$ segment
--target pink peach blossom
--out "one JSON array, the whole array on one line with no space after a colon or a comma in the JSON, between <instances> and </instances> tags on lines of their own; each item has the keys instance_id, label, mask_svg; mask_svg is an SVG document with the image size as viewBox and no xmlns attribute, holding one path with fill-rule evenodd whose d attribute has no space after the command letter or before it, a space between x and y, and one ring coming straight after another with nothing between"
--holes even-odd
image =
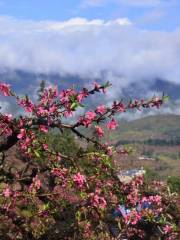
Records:
<instances>
[{"instance_id":1,"label":"pink peach blossom","mask_svg":"<svg viewBox=\"0 0 180 240\"><path fill-rule=\"evenodd\" d=\"M7 187L3 190L3 194L5 198L6 198L10 197L11 193L11 191L9 187Z\"/></svg>"},{"instance_id":2,"label":"pink peach blossom","mask_svg":"<svg viewBox=\"0 0 180 240\"><path fill-rule=\"evenodd\" d=\"M73 180L79 188L82 188L86 180L85 181L85 176L80 174L79 172L73 176Z\"/></svg>"},{"instance_id":3,"label":"pink peach blossom","mask_svg":"<svg viewBox=\"0 0 180 240\"><path fill-rule=\"evenodd\" d=\"M98 194L94 194L92 197L91 202L92 206L96 207L97 208L105 209L107 205L107 203L104 197L99 196Z\"/></svg>"},{"instance_id":4,"label":"pink peach blossom","mask_svg":"<svg viewBox=\"0 0 180 240\"><path fill-rule=\"evenodd\" d=\"M96 112L100 114L104 114L106 111L106 107L103 105L101 105L96 108Z\"/></svg>"},{"instance_id":5,"label":"pink peach blossom","mask_svg":"<svg viewBox=\"0 0 180 240\"><path fill-rule=\"evenodd\" d=\"M96 118L96 114L94 112L90 111L88 111L85 115L85 116L88 120L92 121Z\"/></svg>"},{"instance_id":6,"label":"pink peach blossom","mask_svg":"<svg viewBox=\"0 0 180 240\"><path fill-rule=\"evenodd\" d=\"M39 127L40 131L44 132L45 133L49 132L48 131L48 127L44 125L40 125Z\"/></svg>"},{"instance_id":7,"label":"pink peach blossom","mask_svg":"<svg viewBox=\"0 0 180 240\"><path fill-rule=\"evenodd\" d=\"M98 136L101 137L104 135L104 132L102 128L98 126L95 126L95 130Z\"/></svg>"},{"instance_id":8,"label":"pink peach blossom","mask_svg":"<svg viewBox=\"0 0 180 240\"><path fill-rule=\"evenodd\" d=\"M0 90L4 96L10 96L11 95L10 90L10 85L9 84L1 83L0 84Z\"/></svg>"},{"instance_id":9,"label":"pink peach blossom","mask_svg":"<svg viewBox=\"0 0 180 240\"><path fill-rule=\"evenodd\" d=\"M118 124L116 120L112 119L111 121L107 123L107 128L110 130L115 130L118 126Z\"/></svg>"},{"instance_id":10,"label":"pink peach blossom","mask_svg":"<svg viewBox=\"0 0 180 240\"><path fill-rule=\"evenodd\" d=\"M17 136L18 139L21 139L25 137L26 135L26 130L24 129L20 129L20 132Z\"/></svg>"},{"instance_id":11,"label":"pink peach blossom","mask_svg":"<svg viewBox=\"0 0 180 240\"><path fill-rule=\"evenodd\" d=\"M167 234L171 233L173 229L172 230L172 226L168 225L164 225L166 226L163 228L164 233Z\"/></svg>"}]
</instances>

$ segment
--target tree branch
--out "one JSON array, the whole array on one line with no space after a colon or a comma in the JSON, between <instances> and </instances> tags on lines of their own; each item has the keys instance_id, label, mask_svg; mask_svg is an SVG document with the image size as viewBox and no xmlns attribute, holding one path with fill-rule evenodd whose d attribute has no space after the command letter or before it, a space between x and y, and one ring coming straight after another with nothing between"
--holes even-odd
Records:
<instances>
[{"instance_id":1,"label":"tree branch","mask_svg":"<svg viewBox=\"0 0 180 240\"><path fill-rule=\"evenodd\" d=\"M4 140L0 145L0 152L7 151L9 149L18 142L17 134L15 131L11 136L7 137L8 138Z\"/></svg>"}]
</instances>

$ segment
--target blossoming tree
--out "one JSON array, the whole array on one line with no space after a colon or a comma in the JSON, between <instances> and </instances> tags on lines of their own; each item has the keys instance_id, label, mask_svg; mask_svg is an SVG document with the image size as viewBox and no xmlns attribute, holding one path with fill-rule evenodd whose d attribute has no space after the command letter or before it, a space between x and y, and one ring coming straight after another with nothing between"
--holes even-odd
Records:
<instances>
[{"instance_id":1,"label":"blossoming tree","mask_svg":"<svg viewBox=\"0 0 180 240\"><path fill-rule=\"evenodd\" d=\"M57 87L44 88L38 102L34 103L28 96L19 97L11 89L9 84L0 83L0 93L7 97L13 97L18 105L26 113L16 118L9 114L0 113L0 132L2 140L0 146L1 155L3 160L1 166L0 204L0 239L104 239L164 239L169 240L178 239L177 218L174 214L177 196L170 193L164 183L155 182L147 185L144 181L142 176L135 176L129 183L121 182L118 178L113 159L113 154L129 154L126 149L117 150L107 144L102 143L101 138L103 137L105 128L109 130L115 130L118 126L115 116L127 110L160 107L165 100L165 96L153 98L149 100L133 100L127 103L120 101L114 101L111 107L100 105L93 110L89 110L72 123L68 123L68 119L79 107L83 107L83 103L86 98L99 92L103 94L110 86L109 82L103 85L95 83L91 90L84 88L79 91L69 89L59 92ZM70 132L80 138L95 145L91 150L82 148L72 155L71 151L67 154L57 151L48 144L47 136L51 129ZM6 161L6 151L15 145L18 146L19 151L24 158L25 168L13 172L4 168ZM94 133L97 137L90 138L80 129L94 127ZM21 187L15 187L17 182Z\"/></svg>"}]
</instances>

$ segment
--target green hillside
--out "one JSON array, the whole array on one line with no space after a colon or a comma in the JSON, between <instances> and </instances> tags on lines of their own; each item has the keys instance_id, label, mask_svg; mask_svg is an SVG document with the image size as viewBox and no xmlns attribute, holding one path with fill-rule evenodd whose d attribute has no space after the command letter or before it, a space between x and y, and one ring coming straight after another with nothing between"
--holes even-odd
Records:
<instances>
[{"instance_id":1,"label":"green hillside","mask_svg":"<svg viewBox=\"0 0 180 240\"><path fill-rule=\"evenodd\" d=\"M144 167L147 170L148 174L152 175L152 179L164 180L166 181L171 176L179 179L180 165L180 116L176 115L157 115L155 116L150 116L132 121L119 121L119 126L116 131L106 132L106 141L109 137L111 141L116 147L122 146L124 144L130 144L134 151L133 153L127 156L117 156L115 160L116 160L116 165L121 169L128 169ZM178 181L178 189L180 189L180 180L175 179ZM139 160L141 156L145 156L145 160ZM148 160L148 156L149 157L154 160Z\"/></svg>"},{"instance_id":2,"label":"green hillside","mask_svg":"<svg viewBox=\"0 0 180 240\"><path fill-rule=\"evenodd\" d=\"M116 131L112 131L111 134L106 133L106 137L109 137L112 142L116 143L121 140L124 141L124 140L131 141L144 141L150 139L160 139L165 140L180 139L180 116L178 115L158 115L154 116L150 116L136 120L132 121L119 121L119 126L117 130Z\"/></svg>"}]
</instances>

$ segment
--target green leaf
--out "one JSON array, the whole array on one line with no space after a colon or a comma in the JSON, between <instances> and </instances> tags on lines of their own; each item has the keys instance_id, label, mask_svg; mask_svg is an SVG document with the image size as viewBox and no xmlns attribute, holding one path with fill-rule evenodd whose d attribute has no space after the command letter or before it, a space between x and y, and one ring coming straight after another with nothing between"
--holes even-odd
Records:
<instances>
[{"instance_id":1,"label":"green leaf","mask_svg":"<svg viewBox=\"0 0 180 240\"><path fill-rule=\"evenodd\" d=\"M30 148L28 148L28 153L31 153L32 151L32 149Z\"/></svg>"},{"instance_id":2,"label":"green leaf","mask_svg":"<svg viewBox=\"0 0 180 240\"><path fill-rule=\"evenodd\" d=\"M163 101L165 102L169 101L170 97L167 95L163 95Z\"/></svg>"},{"instance_id":3,"label":"green leaf","mask_svg":"<svg viewBox=\"0 0 180 240\"><path fill-rule=\"evenodd\" d=\"M111 85L109 81L108 81L102 86L105 88L112 86Z\"/></svg>"},{"instance_id":4,"label":"green leaf","mask_svg":"<svg viewBox=\"0 0 180 240\"><path fill-rule=\"evenodd\" d=\"M74 102L72 103L70 108L72 109L70 110L75 110L78 106L77 102Z\"/></svg>"},{"instance_id":5,"label":"green leaf","mask_svg":"<svg viewBox=\"0 0 180 240\"><path fill-rule=\"evenodd\" d=\"M38 151L36 150L34 150L34 152L36 156L36 157L40 158L40 155Z\"/></svg>"},{"instance_id":6,"label":"green leaf","mask_svg":"<svg viewBox=\"0 0 180 240\"><path fill-rule=\"evenodd\" d=\"M48 202L47 204L43 204L43 210L48 210L50 207L50 203Z\"/></svg>"},{"instance_id":7,"label":"green leaf","mask_svg":"<svg viewBox=\"0 0 180 240\"><path fill-rule=\"evenodd\" d=\"M28 210L22 210L20 214L22 214L20 215L26 218L31 218L33 216L33 212L32 212Z\"/></svg>"},{"instance_id":8,"label":"green leaf","mask_svg":"<svg viewBox=\"0 0 180 240\"><path fill-rule=\"evenodd\" d=\"M79 222L81 218L81 212L79 211L77 211L75 215L76 215L76 218Z\"/></svg>"},{"instance_id":9,"label":"green leaf","mask_svg":"<svg viewBox=\"0 0 180 240\"><path fill-rule=\"evenodd\" d=\"M81 191L80 194L81 198L82 198L86 197L86 193Z\"/></svg>"}]
</instances>

